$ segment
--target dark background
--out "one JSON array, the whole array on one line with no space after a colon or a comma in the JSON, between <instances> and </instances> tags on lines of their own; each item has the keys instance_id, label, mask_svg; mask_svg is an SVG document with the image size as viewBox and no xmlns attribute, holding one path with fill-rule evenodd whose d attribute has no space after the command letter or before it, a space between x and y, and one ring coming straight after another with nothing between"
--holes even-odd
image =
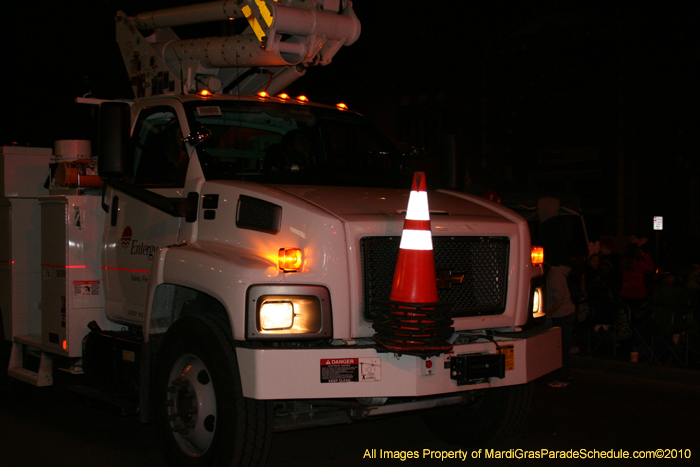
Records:
<instances>
[{"instance_id":1,"label":"dark background","mask_svg":"<svg viewBox=\"0 0 700 467\"><path fill-rule=\"evenodd\" d=\"M331 66L313 68L288 90L293 94L304 93L315 101L332 104L342 101L370 118L397 143L420 148L422 156L414 165L428 172L428 180L440 180L444 153L456 154L457 188L478 194L484 191L554 193L578 196L593 242L603 235L635 235L657 241L652 226L652 216L664 216L664 231L658 234L661 262L673 268L698 257L700 240L700 203L698 133L698 39L693 3L588 2L574 7L566 2L493 2L481 1L413 2L357 0L353 5L363 27L359 42L338 52ZM74 98L87 93L100 98L129 97L131 92L114 37L113 16L118 8L131 15L153 9L196 3L192 0L81 0L69 2L16 2L2 7L3 59L2 87L4 121L0 143L51 147L55 139L95 138L86 110L73 104ZM213 25L211 35L219 35L221 26Z\"/></svg>"}]
</instances>

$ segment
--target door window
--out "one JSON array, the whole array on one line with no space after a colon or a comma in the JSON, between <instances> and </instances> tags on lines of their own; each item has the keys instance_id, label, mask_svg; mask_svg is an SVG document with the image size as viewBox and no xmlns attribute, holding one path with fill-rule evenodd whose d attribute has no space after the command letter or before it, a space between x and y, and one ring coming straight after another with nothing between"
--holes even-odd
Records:
<instances>
[{"instance_id":1,"label":"door window","mask_svg":"<svg viewBox=\"0 0 700 467\"><path fill-rule=\"evenodd\" d=\"M161 106L142 111L136 124L132 137L135 149L134 166L134 184L147 186L170 187L184 187L185 177L189 160L189 156L183 138L180 124L174 110L169 107Z\"/></svg>"}]
</instances>

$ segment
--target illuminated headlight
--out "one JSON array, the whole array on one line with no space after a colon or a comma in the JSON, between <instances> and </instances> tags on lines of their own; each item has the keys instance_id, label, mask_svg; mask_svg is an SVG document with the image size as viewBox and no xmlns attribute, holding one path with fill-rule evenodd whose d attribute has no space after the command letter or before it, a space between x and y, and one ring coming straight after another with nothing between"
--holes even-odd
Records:
<instances>
[{"instance_id":1,"label":"illuminated headlight","mask_svg":"<svg viewBox=\"0 0 700 467\"><path fill-rule=\"evenodd\" d=\"M538 287L533 290L532 305L532 314L533 318L539 318L545 316L544 303L542 288Z\"/></svg>"},{"instance_id":2,"label":"illuminated headlight","mask_svg":"<svg viewBox=\"0 0 700 467\"><path fill-rule=\"evenodd\" d=\"M326 287L316 286L290 285L257 285L249 288L246 313L246 335L248 339L309 339L328 338L332 337L332 326L330 296Z\"/></svg>"},{"instance_id":3,"label":"illuminated headlight","mask_svg":"<svg viewBox=\"0 0 700 467\"><path fill-rule=\"evenodd\" d=\"M290 301L264 301L260 307L259 316L260 327L262 331L284 330L292 328L294 321L294 304Z\"/></svg>"}]
</instances>

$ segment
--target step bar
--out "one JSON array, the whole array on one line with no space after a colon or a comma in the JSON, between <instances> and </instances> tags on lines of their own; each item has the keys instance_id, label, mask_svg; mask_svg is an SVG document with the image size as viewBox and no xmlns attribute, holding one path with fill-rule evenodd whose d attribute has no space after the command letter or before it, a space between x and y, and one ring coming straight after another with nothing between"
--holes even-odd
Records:
<instances>
[{"instance_id":1,"label":"step bar","mask_svg":"<svg viewBox=\"0 0 700 467\"><path fill-rule=\"evenodd\" d=\"M28 336L16 336L12 344L12 348L8 372L9 376L38 387L53 386L53 356L45 352L41 348L41 341L39 336L30 335ZM31 348L38 354L39 361L38 372L24 367L25 356Z\"/></svg>"}]
</instances>

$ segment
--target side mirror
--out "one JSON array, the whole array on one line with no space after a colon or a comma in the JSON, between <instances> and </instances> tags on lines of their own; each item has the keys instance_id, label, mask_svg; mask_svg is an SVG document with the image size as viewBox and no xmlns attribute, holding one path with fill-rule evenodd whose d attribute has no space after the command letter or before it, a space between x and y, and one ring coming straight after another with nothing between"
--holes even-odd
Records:
<instances>
[{"instance_id":1,"label":"side mirror","mask_svg":"<svg viewBox=\"0 0 700 467\"><path fill-rule=\"evenodd\" d=\"M131 146L130 130L131 126L130 115L130 104L121 102L105 102L100 105L98 142L98 175L103 179L121 179L130 177L133 172L133 152Z\"/></svg>"}]
</instances>

